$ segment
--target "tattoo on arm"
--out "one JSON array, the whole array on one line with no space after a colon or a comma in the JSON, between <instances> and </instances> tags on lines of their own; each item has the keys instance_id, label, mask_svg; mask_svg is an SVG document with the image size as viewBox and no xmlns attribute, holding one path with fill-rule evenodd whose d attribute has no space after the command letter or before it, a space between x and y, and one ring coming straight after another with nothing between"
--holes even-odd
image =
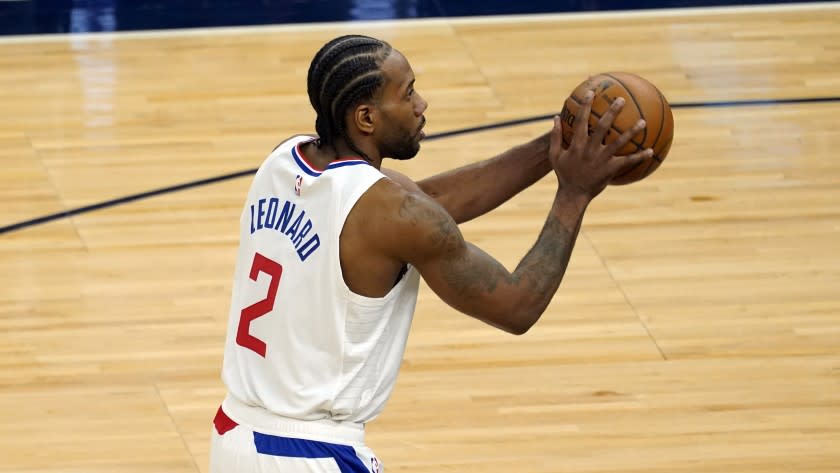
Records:
<instances>
[{"instance_id":1,"label":"tattoo on arm","mask_svg":"<svg viewBox=\"0 0 840 473\"><path fill-rule=\"evenodd\" d=\"M517 283L522 280L536 292L554 294L567 268L582 219L578 219L572 228L568 228L557 218L551 215L546 222L537 242L522 260L513 273Z\"/></svg>"},{"instance_id":2,"label":"tattoo on arm","mask_svg":"<svg viewBox=\"0 0 840 473\"><path fill-rule=\"evenodd\" d=\"M507 270L500 264L494 260L492 265L484 264L471 264L467 252L463 251L465 242L455 221L442 209L431 208L428 203L422 203L417 196L408 194L404 199L399 210L400 215L416 226L422 223L430 226L428 237L433 246L441 249L444 257L443 275L448 283L456 290L460 292L470 292L477 290L490 293L495 289L500 279L508 274Z\"/></svg>"},{"instance_id":3,"label":"tattoo on arm","mask_svg":"<svg viewBox=\"0 0 840 473\"><path fill-rule=\"evenodd\" d=\"M419 228L423 226L429 242L443 255L441 272L447 283L457 292L473 294L493 294L501 284L522 288L535 295L534 302L544 306L550 301L557 289L568 265L576 237L582 221L582 214L573 219L561 217L553 213L547 219L537 241L521 261L512 274L503 265L488 255L481 254L482 250L465 242L456 223L444 210L430 206L428 202L421 202L418 196L409 194L404 198L399 211L400 216Z\"/></svg>"},{"instance_id":4,"label":"tattoo on arm","mask_svg":"<svg viewBox=\"0 0 840 473\"><path fill-rule=\"evenodd\" d=\"M478 291L489 294L494 292L498 285L499 281L509 277L509 272L499 263L491 258L489 262L482 262L482 264L477 264L462 260L450 260L444 269L444 275L448 283L461 292L468 292L472 293ZM480 251L475 247L472 251Z\"/></svg>"},{"instance_id":5,"label":"tattoo on arm","mask_svg":"<svg viewBox=\"0 0 840 473\"><path fill-rule=\"evenodd\" d=\"M410 193L405 196L402 202L399 211L400 216L406 219L413 225L418 225L421 223L429 223L434 229L430 236L433 246L446 245L451 247L453 242L451 242L453 236L460 236L460 232L452 218L442 209L438 210L430 207L428 203L421 203L419 197Z\"/></svg>"},{"instance_id":6,"label":"tattoo on arm","mask_svg":"<svg viewBox=\"0 0 840 473\"><path fill-rule=\"evenodd\" d=\"M509 285L530 288L532 292L543 295L546 303L550 300L557 288L568 265L576 237L580 227L581 219L578 219L573 228L566 228L558 217L550 216L546 222L536 243L521 261L512 274L502 265L492 258L479 262L453 260L446 265L444 274L450 284L462 291L478 291L489 294L495 291L499 283L503 282ZM481 251L476 247L472 251Z\"/></svg>"}]
</instances>

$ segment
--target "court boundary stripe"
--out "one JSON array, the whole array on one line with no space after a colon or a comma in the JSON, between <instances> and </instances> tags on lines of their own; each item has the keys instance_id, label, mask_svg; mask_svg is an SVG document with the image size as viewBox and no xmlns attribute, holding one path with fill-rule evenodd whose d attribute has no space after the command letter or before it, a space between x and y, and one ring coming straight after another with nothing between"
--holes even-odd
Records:
<instances>
[{"instance_id":1,"label":"court boundary stripe","mask_svg":"<svg viewBox=\"0 0 840 473\"><path fill-rule=\"evenodd\" d=\"M379 28L400 28L412 26L452 26L486 24L500 24L513 22L582 21L600 19L658 18L706 15L716 15L790 12L840 9L840 2L824 1L817 2L700 7L655 8L639 10L619 10L501 15L490 15L347 21L276 24L259 25L135 30L109 32L0 35L0 45L9 44L97 40L106 41L125 39L147 39L175 37L205 36L211 34L225 35L268 34L287 32L339 30L343 31L368 30Z\"/></svg>"},{"instance_id":2,"label":"court boundary stripe","mask_svg":"<svg viewBox=\"0 0 840 473\"><path fill-rule=\"evenodd\" d=\"M38 225L86 213L161 195L247 176L255 173L258 168L253 168L157 189L112 199L88 205L46 215L0 227L0 234L21 230ZM812 98L763 99L735 101L696 102L677 103L671 104L672 109L689 108L708 108L805 104L840 102L840 97L816 97ZM433 140L526 124L553 118L556 114L547 114L453 130L430 135L425 140Z\"/></svg>"}]
</instances>

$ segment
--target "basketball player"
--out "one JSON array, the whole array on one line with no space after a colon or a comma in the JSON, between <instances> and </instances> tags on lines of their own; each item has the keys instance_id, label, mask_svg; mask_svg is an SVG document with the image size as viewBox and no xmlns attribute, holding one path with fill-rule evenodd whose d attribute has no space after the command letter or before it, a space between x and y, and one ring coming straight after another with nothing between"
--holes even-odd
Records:
<instances>
[{"instance_id":1,"label":"basketball player","mask_svg":"<svg viewBox=\"0 0 840 473\"><path fill-rule=\"evenodd\" d=\"M405 57L386 42L363 36L343 36L326 43L312 60L308 75L308 95L317 115L316 136L298 135L280 144L257 171L241 216L241 237L233 289L222 377L229 391L214 419L210 466L211 473L290 472L379 472L383 465L364 443L364 426L381 412L394 386L411 324L421 276L435 293L455 309L505 331L522 335L539 319L561 282L587 205L619 171L650 155L650 149L623 158L612 155L645 126L642 121L609 146L601 143L622 103L617 100L588 137L587 128L593 93L589 92L579 112L571 145L563 149L559 117L548 134L490 159L415 183L404 175L382 168L384 158L409 159L417 155L424 133L426 102L415 90L413 72ZM488 254L464 240L457 225L491 210L553 170L559 184L552 208L534 245L512 273Z\"/></svg>"}]
</instances>

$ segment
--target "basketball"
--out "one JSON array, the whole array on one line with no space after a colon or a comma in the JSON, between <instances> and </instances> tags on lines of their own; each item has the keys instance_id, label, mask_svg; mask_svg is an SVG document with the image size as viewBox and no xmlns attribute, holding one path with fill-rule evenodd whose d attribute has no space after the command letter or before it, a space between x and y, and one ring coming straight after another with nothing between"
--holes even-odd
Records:
<instances>
[{"instance_id":1,"label":"basketball","mask_svg":"<svg viewBox=\"0 0 840 473\"><path fill-rule=\"evenodd\" d=\"M605 141L609 143L616 139L626 130L630 129L640 119L646 120L646 128L641 131L616 153L620 155L626 155L649 148L653 149L653 156L643 160L636 165L614 177L610 183L615 185L628 184L642 179L649 175L659 167L667 155L673 139L674 123L670 105L664 96L652 83L637 75L624 72L609 72L593 76L577 86L565 102L561 114L563 142L564 146L568 146L572 138L574 121L587 90L593 89L595 93L590 113L589 126L590 132L617 97L625 98L625 104L615 119Z\"/></svg>"}]
</instances>

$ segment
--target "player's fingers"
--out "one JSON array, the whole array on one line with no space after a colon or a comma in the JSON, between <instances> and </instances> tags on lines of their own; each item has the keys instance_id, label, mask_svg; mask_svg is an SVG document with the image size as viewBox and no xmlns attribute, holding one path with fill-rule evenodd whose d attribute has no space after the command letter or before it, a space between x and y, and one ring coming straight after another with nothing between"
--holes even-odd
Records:
<instances>
[{"instance_id":1,"label":"player's fingers","mask_svg":"<svg viewBox=\"0 0 840 473\"><path fill-rule=\"evenodd\" d=\"M637 166L641 162L653 156L653 149L648 148L625 156L614 156L612 162L614 172L613 175L619 175L632 169Z\"/></svg>"},{"instance_id":2,"label":"player's fingers","mask_svg":"<svg viewBox=\"0 0 840 473\"><path fill-rule=\"evenodd\" d=\"M559 115L555 115L553 121L553 127L550 133L550 150L554 150L555 153L559 153L562 148L562 122Z\"/></svg>"},{"instance_id":3,"label":"player's fingers","mask_svg":"<svg viewBox=\"0 0 840 473\"><path fill-rule=\"evenodd\" d=\"M607 152L612 155L622 148L635 136L645 128L646 123L643 119L639 119L630 129L626 131L615 140L607 146Z\"/></svg>"},{"instance_id":4,"label":"player's fingers","mask_svg":"<svg viewBox=\"0 0 840 473\"><path fill-rule=\"evenodd\" d=\"M607 134L611 128L615 118L621 110L625 102L624 97L617 97L610 105L608 109L599 120L593 132L592 137L593 141L599 143L603 143Z\"/></svg>"},{"instance_id":5,"label":"player's fingers","mask_svg":"<svg viewBox=\"0 0 840 473\"><path fill-rule=\"evenodd\" d=\"M575 118L573 140L584 144L588 138L588 127L591 107L594 97L594 90L589 89L585 94L581 105Z\"/></svg>"}]
</instances>

